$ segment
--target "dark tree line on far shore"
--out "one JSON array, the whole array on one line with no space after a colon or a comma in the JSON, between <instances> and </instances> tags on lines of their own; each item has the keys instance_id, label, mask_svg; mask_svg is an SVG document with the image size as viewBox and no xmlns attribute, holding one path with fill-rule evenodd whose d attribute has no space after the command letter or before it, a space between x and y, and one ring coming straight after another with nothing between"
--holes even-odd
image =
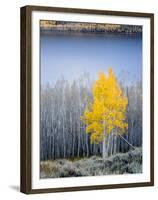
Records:
<instances>
[{"instance_id":1,"label":"dark tree line on far shore","mask_svg":"<svg viewBox=\"0 0 158 200\"><path fill-rule=\"evenodd\" d=\"M41 33L62 32L71 32L90 33L118 33L131 34L142 33L142 26L134 25L126 25L112 24L94 23L75 22L56 21L42 20L40 22L40 27Z\"/></svg>"}]
</instances>

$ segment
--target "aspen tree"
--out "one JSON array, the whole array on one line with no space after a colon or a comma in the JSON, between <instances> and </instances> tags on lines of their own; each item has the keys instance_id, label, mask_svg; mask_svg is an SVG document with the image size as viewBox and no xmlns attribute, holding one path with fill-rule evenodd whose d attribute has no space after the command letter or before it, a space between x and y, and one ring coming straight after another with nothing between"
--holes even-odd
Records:
<instances>
[{"instance_id":1,"label":"aspen tree","mask_svg":"<svg viewBox=\"0 0 158 200\"><path fill-rule=\"evenodd\" d=\"M125 114L127 105L127 99L123 94L112 71L112 68L108 68L108 73L106 77L104 73L98 73L98 78L94 83L92 87L92 91L93 101L89 102L84 111L83 116L81 116L81 120L86 124L86 133L90 133L90 139L92 143L100 143L102 140L102 155L104 160L107 156L106 143L108 134L111 134L113 130L114 131L120 134L124 133L127 127L126 118Z\"/></svg>"}]
</instances>

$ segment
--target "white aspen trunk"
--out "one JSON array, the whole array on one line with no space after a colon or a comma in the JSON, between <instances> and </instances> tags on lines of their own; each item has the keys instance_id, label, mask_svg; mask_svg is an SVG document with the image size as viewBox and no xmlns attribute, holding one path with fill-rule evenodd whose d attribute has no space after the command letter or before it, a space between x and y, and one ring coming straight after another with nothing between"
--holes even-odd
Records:
<instances>
[{"instance_id":1,"label":"white aspen trunk","mask_svg":"<svg viewBox=\"0 0 158 200\"><path fill-rule=\"evenodd\" d=\"M86 145L87 157L89 156L89 151L88 138L88 134L86 134Z\"/></svg>"},{"instance_id":2,"label":"white aspen trunk","mask_svg":"<svg viewBox=\"0 0 158 200\"><path fill-rule=\"evenodd\" d=\"M73 124L72 131L72 157L76 156L75 155L75 133L74 135L75 131L74 125ZM74 124L75 124L75 123L74 122Z\"/></svg>"},{"instance_id":3,"label":"white aspen trunk","mask_svg":"<svg viewBox=\"0 0 158 200\"><path fill-rule=\"evenodd\" d=\"M114 154L118 153L117 152L117 138L115 134L114 136Z\"/></svg>"},{"instance_id":4,"label":"white aspen trunk","mask_svg":"<svg viewBox=\"0 0 158 200\"><path fill-rule=\"evenodd\" d=\"M81 144L80 137L80 132L78 132L78 144L77 157L79 157L80 153L80 142Z\"/></svg>"},{"instance_id":5,"label":"white aspen trunk","mask_svg":"<svg viewBox=\"0 0 158 200\"><path fill-rule=\"evenodd\" d=\"M63 156L65 159L66 153L66 147L65 134L65 121L63 116Z\"/></svg>"},{"instance_id":6,"label":"white aspen trunk","mask_svg":"<svg viewBox=\"0 0 158 200\"><path fill-rule=\"evenodd\" d=\"M111 140L110 139L111 146L110 151L110 155L114 154L113 153L113 130L110 136Z\"/></svg>"},{"instance_id":7,"label":"white aspen trunk","mask_svg":"<svg viewBox=\"0 0 158 200\"><path fill-rule=\"evenodd\" d=\"M109 155L110 154L111 156L111 134L109 134L107 140L107 154Z\"/></svg>"},{"instance_id":8,"label":"white aspen trunk","mask_svg":"<svg viewBox=\"0 0 158 200\"><path fill-rule=\"evenodd\" d=\"M104 124L103 137L103 142L102 155L102 156L105 161L106 156L107 158L106 144L106 133L105 120L104 120L103 124L104 122L103 126Z\"/></svg>"}]
</instances>

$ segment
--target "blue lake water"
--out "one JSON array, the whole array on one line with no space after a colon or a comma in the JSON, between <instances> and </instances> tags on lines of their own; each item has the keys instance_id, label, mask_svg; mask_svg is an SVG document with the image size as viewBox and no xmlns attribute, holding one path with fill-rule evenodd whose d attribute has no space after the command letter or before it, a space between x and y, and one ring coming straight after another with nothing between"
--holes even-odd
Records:
<instances>
[{"instance_id":1,"label":"blue lake water","mask_svg":"<svg viewBox=\"0 0 158 200\"><path fill-rule=\"evenodd\" d=\"M84 72L88 73L92 79L96 79L97 73L102 71L107 72L107 68L111 66L118 79L123 77L127 79L127 81L134 81L139 78L140 78L142 69L142 39L141 34L110 34L100 33L82 34L58 33L45 34L41 33L40 41L41 65L41 84L45 86L48 82L54 84L59 78L63 77L67 80L71 81L80 77Z\"/></svg>"}]
</instances>

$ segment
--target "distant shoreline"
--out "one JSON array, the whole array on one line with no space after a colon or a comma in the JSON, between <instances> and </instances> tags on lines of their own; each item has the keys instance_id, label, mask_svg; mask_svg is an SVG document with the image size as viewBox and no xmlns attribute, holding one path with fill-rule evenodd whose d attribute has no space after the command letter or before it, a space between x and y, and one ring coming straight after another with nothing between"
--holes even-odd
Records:
<instances>
[{"instance_id":1,"label":"distant shoreline","mask_svg":"<svg viewBox=\"0 0 158 200\"><path fill-rule=\"evenodd\" d=\"M59 30L61 31L57 30L49 29L43 29L45 30L40 30L41 35L54 35L58 36L62 35L73 36L93 36L91 37L99 35L101 36L102 35L112 36L110 37L115 36L134 36L132 37L137 36L141 36L142 33L140 32L119 32L115 31L115 32L110 31L106 32L92 32L88 31L84 32L80 31L73 31Z\"/></svg>"},{"instance_id":2,"label":"distant shoreline","mask_svg":"<svg viewBox=\"0 0 158 200\"><path fill-rule=\"evenodd\" d=\"M124 25L108 24L90 23L84 23L76 22L78 23L71 22L67 22L49 21L40 21L40 31L43 33L58 32L56 33L62 32L60 33L66 32L71 33L110 33L131 34L142 33L142 26L132 25Z\"/></svg>"}]
</instances>

